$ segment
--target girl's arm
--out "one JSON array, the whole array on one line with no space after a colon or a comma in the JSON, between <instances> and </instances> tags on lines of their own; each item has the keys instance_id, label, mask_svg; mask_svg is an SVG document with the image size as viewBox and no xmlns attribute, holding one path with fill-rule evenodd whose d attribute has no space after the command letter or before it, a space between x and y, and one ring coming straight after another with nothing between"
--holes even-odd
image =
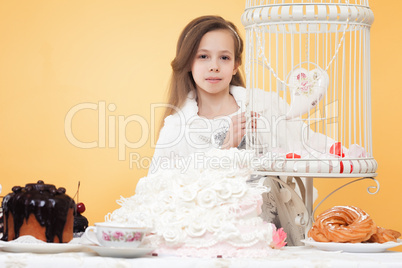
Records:
<instances>
[{"instance_id":1,"label":"girl's arm","mask_svg":"<svg viewBox=\"0 0 402 268\"><path fill-rule=\"evenodd\" d=\"M185 143L184 130L184 124L181 124L179 119L178 121L173 115L166 117L164 125L160 131L159 136L155 149L151 164L149 168L148 175L155 173L158 169L163 168L171 168L174 163L172 159L188 154L188 149Z\"/></svg>"}]
</instances>

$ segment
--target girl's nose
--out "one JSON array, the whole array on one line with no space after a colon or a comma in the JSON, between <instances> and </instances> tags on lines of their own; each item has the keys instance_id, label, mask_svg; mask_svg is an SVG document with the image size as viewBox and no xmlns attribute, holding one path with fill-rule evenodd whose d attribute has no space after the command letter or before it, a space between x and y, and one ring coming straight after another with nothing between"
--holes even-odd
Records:
<instances>
[{"instance_id":1,"label":"girl's nose","mask_svg":"<svg viewBox=\"0 0 402 268\"><path fill-rule=\"evenodd\" d=\"M218 72L219 70L219 68L218 59L211 59L210 64L210 69L209 67L210 72Z\"/></svg>"}]
</instances>

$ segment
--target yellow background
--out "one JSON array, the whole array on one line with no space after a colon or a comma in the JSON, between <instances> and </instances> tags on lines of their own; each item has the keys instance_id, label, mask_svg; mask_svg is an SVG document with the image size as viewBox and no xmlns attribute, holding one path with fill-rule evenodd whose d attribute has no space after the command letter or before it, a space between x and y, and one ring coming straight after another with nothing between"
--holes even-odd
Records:
<instances>
[{"instance_id":1,"label":"yellow background","mask_svg":"<svg viewBox=\"0 0 402 268\"><path fill-rule=\"evenodd\" d=\"M150 138L154 129L151 123L151 103L163 103L170 74L170 63L174 56L176 41L183 27L192 19L200 15L213 14L220 15L236 24L244 38L244 30L240 21L245 5L245 0L218 0L188 1L184 0L128 1L86 1L66 0L60 1L0 1L0 182L3 187L2 195L8 194L13 186L34 182L41 179L58 187L64 186L70 196L74 196L79 180L81 184L79 201L84 202L88 210L84 214L92 224L104 220L104 215L119 207L114 200L133 195L137 181L146 175L147 169L130 166L129 155L140 156L146 166L153 153ZM399 169L402 165L401 124L402 111L401 70L402 29L399 21L402 2L395 0L376 0L370 2L375 18L371 33L371 52L373 139L374 155L379 165L377 178L381 184L380 193L370 196L365 189L373 183L367 181L359 182L341 190L322 205L318 211L336 205L354 205L363 208L373 217L377 224L402 231L402 215L399 210L402 199ZM91 104L95 109L79 110L72 118L71 132L80 141L97 143L95 148L79 148L71 143L65 133L65 120L71 109ZM340 185L349 181L345 179L314 179L321 198ZM125 148L126 160L122 159L123 148L118 141L122 142L124 137L131 142L142 142L141 136L148 139L136 149ZM99 140L98 120L106 126ZM118 120L126 120L126 128L122 123Z\"/></svg>"}]
</instances>

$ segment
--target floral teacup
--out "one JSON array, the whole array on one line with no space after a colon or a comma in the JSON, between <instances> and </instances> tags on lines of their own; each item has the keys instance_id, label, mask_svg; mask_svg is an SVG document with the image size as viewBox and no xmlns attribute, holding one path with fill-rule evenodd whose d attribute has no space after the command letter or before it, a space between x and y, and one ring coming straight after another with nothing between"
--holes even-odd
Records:
<instances>
[{"instance_id":1,"label":"floral teacup","mask_svg":"<svg viewBox=\"0 0 402 268\"><path fill-rule=\"evenodd\" d=\"M146 233L147 228L137 227L116 223L110 222L103 222L99 223L94 223L95 226L91 226L86 229L85 234L86 238L90 241L101 246L110 247L130 247L134 248L140 245ZM96 240L95 238L93 234L96 234Z\"/></svg>"}]
</instances>

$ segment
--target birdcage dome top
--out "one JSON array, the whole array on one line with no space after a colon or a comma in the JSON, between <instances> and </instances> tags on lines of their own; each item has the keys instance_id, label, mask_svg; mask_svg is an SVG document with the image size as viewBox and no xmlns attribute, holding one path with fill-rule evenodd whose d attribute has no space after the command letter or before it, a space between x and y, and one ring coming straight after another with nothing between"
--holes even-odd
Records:
<instances>
[{"instance_id":1,"label":"birdcage dome top","mask_svg":"<svg viewBox=\"0 0 402 268\"><path fill-rule=\"evenodd\" d=\"M374 20L374 16L369 6L368 0L267 0L263 1L249 0L246 4L246 9L242 16L242 22L245 27L261 24L297 23L333 23L371 26Z\"/></svg>"},{"instance_id":2,"label":"birdcage dome top","mask_svg":"<svg viewBox=\"0 0 402 268\"><path fill-rule=\"evenodd\" d=\"M367 0L250 0L246 1L246 8L258 7L259 6L281 5L296 5L303 4L307 5L314 4L321 4L328 5L326 4L343 5L355 5L369 7L369 1Z\"/></svg>"}]
</instances>

